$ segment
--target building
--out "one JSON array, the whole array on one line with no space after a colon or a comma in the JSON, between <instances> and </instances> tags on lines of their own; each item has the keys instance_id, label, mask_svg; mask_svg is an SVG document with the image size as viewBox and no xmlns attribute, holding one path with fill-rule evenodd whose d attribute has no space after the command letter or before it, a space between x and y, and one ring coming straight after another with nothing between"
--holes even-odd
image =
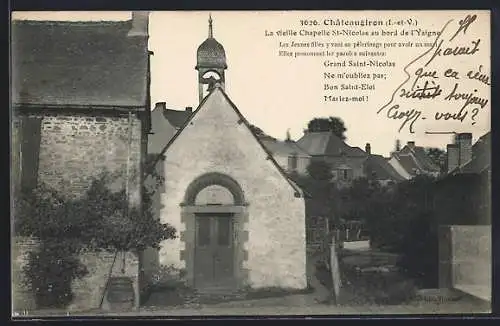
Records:
<instances>
[{"instance_id":1,"label":"building","mask_svg":"<svg viewBox=\"0 0 500 326\"><path fill-rule=\"evenodd\" d=\"M382 155L372 154L371 151L371 147L368 142L365 147L365 153L368 155L364 163L364 175L368 178L379 181L383 185L388 185L399 182L406 180L401 174L397 172L394 168L389 162L388 158L383 157Z\"/></svg>"},{"instance_id":2,"label":"building","mask_svg":"<svg viewBox=\"0 0 500 326\"><path fill-rule=\"evenodd\" d=\"M148 12L134 12L130 21L113 22L12 21L12 79L13 133L17 142L13 144L13 174L20 176L16 181L15 189L23 188L29 190L42 182L69 196L80 196L89 188L91 179L104 171L120 174L119 183L128 190L130 207L141 207L143 164L146 156L147 136L150 129L150 111L149 102L150 76L148 42ZM99 308L100 299L105 288L113 257L100 259L96 256L90 274L79 283L74 283L75 305L81 308ZM138 266L136 262L130 264L127 272L134 280L138 292Z\"/></svg>"},{"instance_id":3,"label":"building","mask_svg":"<svg viewBox=\"0 0 500 326\"><path fill-rule=\"evenodd\" d=\"M466 225L487 225L491 224L491 133L489 132L479 138L476 143L472 146L472 134L468 133L462 133L457 135L455 143L447 145L448 165L448 172L436 182L435 197L435 203L434 207L441 224Z\"/></svg>"},{"instance_id":4,"label":"building","mask_svg":"<svg viewBox=\"0 0 500 326\"><path fill-rule=\"evenodd\" d=\"M306 289L305 205L302 191L290 180L271 154L252 130L250 125L224 91L225 80L224 74L227 67L225 49L213 36L212 21L210 17L208 38L199 46L197 53L198 84L200 104L171 139L165 139L162 144L163 148L156 161L157 169L163 171L165 182L159 212L160 221L173 225L179 231L179 238L163 242L159 251L159 264L186 271L181 277L187 284L203 292L219 291L230 292L240 289L273 287Z\"/></svg>"},{"instance_id":5,"label":"building","mask_svg":"<svg viewBox=\"0 0 500 326\"><path fill-rule=\"evenodd\" d=\"M311 132L305 131L305 135L297 141L296 145L306 153L309 154L309 161L324 161L331 165L332 169L333 179L340 187L349 186L353 180L364 177L373 178L379 181L383 184L395 183L403 180L403 176L393 167L389 163L385 157L371 153L371 145L367 143L364 151L358 147L354 147L350 146L340 138L331 132ZM304 161L307 157L303 156ZM304 162L303 165L309 165Z\"/></svg>"},{"instance_id":6,"label":"building","mask_svg":"<svg viewBox=\"0 0 500 326\"><path fill-rule=\"evenodd\" d=\"M491 302L491 256L492 242L491 217L491 132L487 132L472 146L472 133L466 133L456 134L455 143L447 146L448 162L448 172L435 183L434 196L434 211L439 229L439 286L443 288L455 288L486 301Z\"/></svg>"},{"instance_id":7,"label":"building","mask_svg":"<svg viewBox=\"0 0 500 326\"><path fill-rule=\"evenodd\" d=\"M441 172L441 168L434 163L428 156L425 151L424 147L416 146L414 141L408 141L406 145L402 149L394 151L391 155L389 162L395 170L407 180L419 175L425 175L438 176Z\"/></svg>"},{"instance_id":8,"label":"building","mask_svg":"<svg viewBox=\"0 0 500 326\"><path fill-rule=\"evenodd\" d=\"M364 176L364 162L366 159L366 153L358 147L352 147L347 144L332 132L313 132L305 131L303 136L297 141L297 145L308 153L311 157L311 161L317 160L326 162L331 165L333 174L333 179L340 184L348 184L355 179Z\"/></svg>"},{"instance_id":9,"label":"building","mask_svg":"<svg viewBox=\"0 0 500 326\"><path fill-rule=\"evenodd\" d=\"M311 156L304 150L297 145L297 143L289 138L283 141L269 138L270 137L262 137L261 142L273 156L277 163L288 173L295 173L301 175L307 174L307 168L310 162Z\"/></svg>"}]
</instances>

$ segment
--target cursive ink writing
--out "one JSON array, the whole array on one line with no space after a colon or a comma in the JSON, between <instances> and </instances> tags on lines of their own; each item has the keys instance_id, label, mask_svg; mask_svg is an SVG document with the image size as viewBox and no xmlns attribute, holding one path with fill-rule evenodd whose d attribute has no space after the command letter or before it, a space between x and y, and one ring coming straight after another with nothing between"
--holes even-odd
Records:
<instances>
[{"instance_id":1,"label":"cursive ink writing","mask_svg":"<svg viewBox=\"0 0 500 326\"><path fill-rule=\"evenodd\" d=\"M447 69L444 73L444 76L449 78L460 79L458 76L459 76L459 73L456 71L450 68L451 69Z\"/></svg>"},{"instance_id":2,"label":"cursive ink writing","mask_svg":"<svg viewBox=\"0 0 500 326\"><path fill-rule=\"evenodd\" d=\"M481 39L477 39L477 40L471 42L473 46L472 50L469 46L457 46L453 48L449 47L445 48L445 50L442 49L443 40L440 41L435 51L432 56L429 60L425 65L426 66L431 62L438 56L447 56L451 55L455 56L460 55L473 55L477 52L479 51L479 46Z\"/></svg>"},{"instance_id":3,"label":"cursive ink writing","mask_svg":"<svg viewBox=\"0 0 500 326\"><path fill-rule=\"evenodd\" d=\"M410 122L409 127L409 129L410 133L414 133L414 129L413 128L415 123L421 115L421 111L420 111L413 109L402 111L399 110L400 107L397 103L387 110L387 114L386 114L389 119L399 120L404 119L398 130L400 132L407 123Z\"/></svg>"},{"instance_id":4,"label":"cursive ink writing","mask_svg":"<svg viewBox=\"0 0 500 326\"><path fill-rule=\"evenodd\" d=\"M466 109L462 107L458 112L454 113L446 112L447 113L437 112L435 115L435 120L440 120L442 119L446 121L451 119L452 120L458 120L462 122L466 118L468 111L464 110Z\"/></svg>"},{"instance_id":5,"label":"cursive ink writing","mask_svg":"<svg viewBox=\"0 0 500 326\"><path fill-rule=\"evenodd\" d=\"M433 99L440 95L442 92L441 86L438 84L434 86L430 87L428 87L429 85L429 81L425 81L425 85L421 88L413 89L407 91L406 89L402 88L401 91L400 97L420 99ZM434 84L435 84L433 80L432 82Z\"/></svg>"},{"instance_id":6,"label":"cursive ink writing","mask_svg":"<svg viewBox=\"0 0 500 326\"><path fill-rule=\"evenodd\" d=\"M462 30L464 34L465 35L468 28L476 19L477 17L477 15L467 15L464 19L459 21L459 27L456 32L450 39L449 41L452 41Z\"/></svg>"},{"instance_id":7,"label":"cursive ink writing","mask_svg":"<svg viewBox=\"0 0 500 326\"><path fill-rule=\"evenodd\" d=\"M481 64L478 69L479 71L474 72L472 70L467 73L467 77L470 79L477 80L487 85L491 85L489 79L490 81L490 77L487 75L482 73L481 71L483 66Z\"/></svg>"},{"instance_id":8,"label":"cursive ink writing","mask_svg":"<svg viewBox=\"0 0 500 326\"><path fill-rule=\"evenodd\" d=\"M411 89L413 90L417 82L422 78L426 78L426 77L435 79L440 78L437 76L437 72L436 70L430 71L426 71L422 69L424 68L420 68L416 70L415 75L418 77L416 77Z\"/></svg>"},{"instance_id":9,"label":"cursive ink writing","mask_svg":"<svg viewBox=\"0 0 500 326\"><path fill-rule=\"evenodd\" d=\"M475 88L473 92L465 93L461 93L457 92L458 87L458 83L455 83L453 90L445 97L445 100L451 101L452 100L465 100L465 102L462 108L466 108L469 105L474 104L478 104L482 109L486 106L489 101L490 100L486 99L473 95L478 91Z\"/></svg>"}]
</instances>

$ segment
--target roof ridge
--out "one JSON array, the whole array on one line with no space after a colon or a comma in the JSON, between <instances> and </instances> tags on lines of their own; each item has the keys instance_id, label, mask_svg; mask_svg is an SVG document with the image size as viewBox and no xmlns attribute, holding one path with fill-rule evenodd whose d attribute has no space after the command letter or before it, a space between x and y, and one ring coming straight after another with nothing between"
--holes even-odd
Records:
<instances>
[{"instance_id":1,"label":"roof ridge","mask_svg":"<svg viewBox=\"0 0 500 326\"><path fill-rule=\"evenodd\" d=\"M151 167L154 167L165 154L168 149L171 145L178 137L184 130L187 125L191 122L200 110L202 106L206 103L207 99L218 90L221 92L230 105L240 118L242 123L244 124L267 155L267 157L273 164L277 168L278 172L282 175L294 191L296 195L304 197L306 192L293 182L287 175L283 169L279 165L274 158L272 154L265 146L256 134L252 130L248 121L241 113L225 92L219 87L214 87L203 99L199 104L197 108L179 129L179 131L173 136L160 153L157 157L152 163ZM146 177L150 174L150 170L146 172Z\"/></svg>"}]
</instances>

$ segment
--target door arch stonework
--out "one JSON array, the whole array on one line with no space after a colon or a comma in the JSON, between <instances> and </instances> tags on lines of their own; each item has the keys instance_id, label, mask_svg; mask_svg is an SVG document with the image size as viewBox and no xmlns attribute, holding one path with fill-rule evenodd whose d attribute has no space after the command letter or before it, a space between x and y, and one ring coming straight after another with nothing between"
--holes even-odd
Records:
<instances>
[{"instance_id":1,"label":"door arch stonework","mask_svg":"<svg viewBox=\"0 0 500 326\"><path fill-rule=\"evenodd\" d=\"M232 257L233 269L234 287L239 288L246 286L248 275L248 271L243 267L244 261L248 259L248 254L243 245L248 241L248 231L245 229L248 221L248 204L245 200L244 192L236 180L229 176L221 173L213 172L199 176L190 183L186 190L184 198L184 202L180 204L181 208L181 220L184 225L184 231L180 231L180 239L184 245L184 249L180 253L180 259L185 262L186 270L186 280L188 285L196 287L195 269L196 267L196 220L197 216L217 215L224 216L231 215L233 219L232 243L233 249ZM216 194L206 194L210 192L219 192ZM217 198L212 200L209 198ZM203 198L206 200L199 200Z\"/></svg>"}]
</instances>

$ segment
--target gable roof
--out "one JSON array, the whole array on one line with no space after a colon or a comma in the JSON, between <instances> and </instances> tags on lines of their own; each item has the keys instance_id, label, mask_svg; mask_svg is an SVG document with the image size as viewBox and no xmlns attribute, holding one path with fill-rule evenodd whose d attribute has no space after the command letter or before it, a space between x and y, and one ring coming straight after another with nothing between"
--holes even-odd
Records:
<instances>
[{"instance_id":1,"label":"gable roof","mask_svg":"<svg viewBox=\"0 0 500 326\"><path fill-rule=\"evenodd\" d=\"M401 150L392 154L392 156L396 158L404 169L412 176L419 174L435 173L439 173L441 171L440 167L435 164L429 157L426 153L425 148L420 146L411 146L405 145Z\"/></svg>"},{"instance_id":2,"label":"gable roof","mask_svg":"<svg viewBox=\"0 0 500 326\"><path fill-rule=\"evenodd\" d=\"M175 134L179 128L183 126L186 121L192 113L186 110L182 111L167 109L160 107L155 107L151 112L151 118L152 124L151 133L148 139L148 153L158 153L162 151L165 145Z\"/></svg>"},{"instance_id":3,"label":"gable roof","mask_svg":"<svg viewBox=\"0 0 500 326\"><path fill-rule=\"evenodd\" d=\"M387 159L380 155L373 154L368 156L365 162L365 167L367 175L374 174L376 179L381 180L387 180L389 179L395 181L401 181L405 180L404 177L399 174L389 163Z\"/></svg>"},{"instance_id":4,"label":"gable roof","mask_svg":"<svg viewBox=\"0 0 500 326\"><path fill-rule=\"evenodd\" d=\"M293 141L283 141L272 139L268 137L259 137L260 140L265 147L274 155L285 155L283 156L296 155L302 157L307 157L311 156Z\"/></svg>"},{"instance_id":5,"label":"gable roof","mask_svg":"<svg viewBox=\"0 0 500 326\"><path fill-rule=\"evenodd\" d=\"M145 109L148 105L148 73L149 57L147 36L127 36L132 27L132 20L127 21L109 22L105 21L95 22L36 21L13 21L11 29L12 35L12 83L13 87L12 100L16 106L39 106L43 108L71 106L78 107L123 107Z\"/></svg>"},{"instance_id":6,"label":"gable roof","mask_svg":"<svg viewBox=\"0 0 500 326\"><path fill-rule=\"evenodd\" d=\"M304 197L309 195L286 175L286 173L280 166L273 157L272 153L267 149L259 138L252 130L251 125L241 113L220 86L215 86L210 92L201 102L197 108L190 117L186 120L184 124L181 128L170 140L158 156L156 160L153 161L152 166L154 167L158 162L165 154L168 149L175 141L184 130L186 127L192 120L210 97L217 92L220 92L231 107L236 113L240 119L237 123L243 123L248 129L258 143L267 155L267 159L271 161L274 166L282 176L288 183L292 188L296 197Z\"/></svg>"},{"instance_id":7,"label":"gable roof","mask_svg":"<svg viewBox=\"0 0 500 326\"><path fill-rule=\"evenodd\" d=\"M424 172L416 162L414 156L411 154L407 155L403 155L396 153L392 155L398 160L398 161L405 170L406 172L412 176L416 176L416 175L424 173Z\"/></svg>"},{"instance_id":8,"label":"gable roof","mask_svg":"<svg viewBox=\"0 0 500 326\"><path fill-rule=\"evenodd\" d=\"M185 110L183 111L170 109L166 109L165 111L164 109L163 115L171 124L173 126L176 128L181 128L192 114L193 113Z\"/></svg>"},{"instance_id":9,"label":"gable roof","mask_svg":"<svg viewBox=\"0 0 500 326\"><path fill-rule=\"evenodd\" d=\"M311 155L332 156L339 156L343 153L348 156L355 157L362 157L368 155L358 147L352 147L348 145L332 132L308 132L296 142L298 145Z\"/></svg>"}]
</instances>

